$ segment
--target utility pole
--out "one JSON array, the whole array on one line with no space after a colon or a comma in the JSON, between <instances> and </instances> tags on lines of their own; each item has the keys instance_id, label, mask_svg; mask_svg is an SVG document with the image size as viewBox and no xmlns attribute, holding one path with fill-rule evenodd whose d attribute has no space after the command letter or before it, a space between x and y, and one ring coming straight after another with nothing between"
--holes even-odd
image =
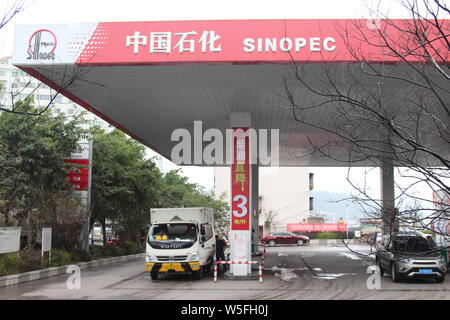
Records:
<instances>
[{"instance_id":1,"label":"utility pole","mask_svg":"<svg viewBox=\"0 0 450 320\"><path fill-rule=\"evenodd\" d=\"M93 143L93 138L92 135L89 139L88 149L88 182L87 199L86 203L87 213L87 218L83 227L82 232L81 241L82 239L81 247L83 251L89 252L89 234L91 210L91 195L92 175Z\"/></svg>"},{"instance_id":2,"label":"utility pole","mask_svg":"<svg viewBox=\"0 0 450 320\"><path fill-rule=\"evenodd\" d=\"M347 228L346 237L348 240L349 236L349 227L348 212L348 202L346 205L346 223L347 227L346 230Z\"/></svg>"}]
</instances>

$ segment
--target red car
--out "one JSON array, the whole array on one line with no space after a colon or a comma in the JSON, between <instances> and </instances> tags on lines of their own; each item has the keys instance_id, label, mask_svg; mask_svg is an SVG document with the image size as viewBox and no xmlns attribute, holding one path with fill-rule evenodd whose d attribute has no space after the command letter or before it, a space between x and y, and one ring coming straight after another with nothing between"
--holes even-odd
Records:
<instances>
[{"instance_id":1,"label":"red car","mask_svg":"<svg viewBox=\"0 0 450 320\"><path fill-rule=\"evenodd\" d=\"M263 236L262 241L272 247L278 244L296 244L299 246L301 246L310 242L310 241L309 237L302 235L296 235L292 233L288 232L276 232L278 233L273 233L269 235Z\"/></svg>"},{"instance_id":2,"label":"red car","mask_svg":"<svg viewBox=\"0 0 450 320\"><path fill-rule=\"evenodd\" d=\"M117 238L112 238L106 241L108 242L105 242L109 245L111 245L115 246L119 245L120 242L124 242L124 240Z\"/></svg>"}]
</instances>

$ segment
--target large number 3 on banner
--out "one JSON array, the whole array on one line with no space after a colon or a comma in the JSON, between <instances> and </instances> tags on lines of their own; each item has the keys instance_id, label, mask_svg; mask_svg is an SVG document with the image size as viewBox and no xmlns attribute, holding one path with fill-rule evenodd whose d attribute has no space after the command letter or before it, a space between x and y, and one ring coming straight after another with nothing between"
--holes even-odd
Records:
<instances>
[{"instance_id":1,"label":"large number 3 on banner","mask_svg":"<svg viewBox=\"0 0 450 320\"><path fill-rule=\"evenodd\" d=\"M237 210L233 210L233 215L236 217L241 218L247 215L247 209L246 205L248 201L247 197L243 195L239 194L233 198L234 203L235 202L237 202L241 200L241 202L237 204L237 207L242 210L239 213Z\"/></svg>"}]
</instances>

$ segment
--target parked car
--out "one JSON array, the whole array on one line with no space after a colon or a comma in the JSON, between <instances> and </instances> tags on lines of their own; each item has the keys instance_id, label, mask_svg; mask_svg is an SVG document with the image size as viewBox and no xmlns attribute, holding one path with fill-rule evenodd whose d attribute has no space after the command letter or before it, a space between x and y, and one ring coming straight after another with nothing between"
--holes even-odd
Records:
<instances>
[{"instance_id":1,"label":"parked car","mask_svg":"<svg viewBox=\"0 0 450 320\"><path fill-rule=\"evenodd\" d=\"M118 245L122 242L124 242L124 240L117 238L112 238L106 241L108 242L105 242L109 245L117 246Z\"/></svg>"},{"instance_id":2,"label":"parked car","mask_svg":"<svg viewBox=\"0 0 450 320\"><path fill-rule=\"evenodd\" d=\"M397 233L390 235L384 236L376 253L376 262L381 274L388 273L391 275L391 279L395 282L399 282L406 279L419 278L434 278L439 283L443 283L447 271L447 267L445 257L441 255L439 248L431 248L425 238L418 233L410 232L408 233Z\"/></svg>"},{"instance_id":3,"label":"parked car","mask_svg":"<svg viewBox=\"0 0 450 320\"><path fill-rule=\"evenodd\" d=\"M276 232L278 233L273 233L269 235L264 236L261 241L272 247L278 244L296 244L299 246L301 246L310 242L310 241L309 237L302 235L298 235L288 232Z\"/></svg>"}]
</instances>

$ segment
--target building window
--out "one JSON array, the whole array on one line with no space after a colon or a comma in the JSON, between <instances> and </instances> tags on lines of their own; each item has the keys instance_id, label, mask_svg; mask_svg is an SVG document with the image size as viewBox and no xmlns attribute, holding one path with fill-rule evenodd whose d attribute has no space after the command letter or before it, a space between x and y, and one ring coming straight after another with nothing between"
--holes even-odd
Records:
<instances>
[{"instance_id":1,"label":"building window","mask_svg":"<svg viewBox=\"0 0 450 320\"><path fill-rule=\"evenodd\" d=\"M314 189L314 173L309 173L309 189L312 190Z\"/></svg>"},{"instance_id":2,"label":"building window","mask_svg":"<svg viewBox=\"0 0 450 320\"><path fill-rule=\"evenodd\" d=\"M50 97L52 96L48 95L39 94L38 96L37 94L37 99L40 100L49 100L52 98Z\"/></svg>"},{"instance_id":3,"label":"building window","mask_svg":"<svg viewBox=\"0 0 450 320\"><path fill-rule=\"evenodd\" d=\"M314 205L314 197L309 197L309 209L311 212L314 208L313 203Z\"/></svg>"}]
</instances>

